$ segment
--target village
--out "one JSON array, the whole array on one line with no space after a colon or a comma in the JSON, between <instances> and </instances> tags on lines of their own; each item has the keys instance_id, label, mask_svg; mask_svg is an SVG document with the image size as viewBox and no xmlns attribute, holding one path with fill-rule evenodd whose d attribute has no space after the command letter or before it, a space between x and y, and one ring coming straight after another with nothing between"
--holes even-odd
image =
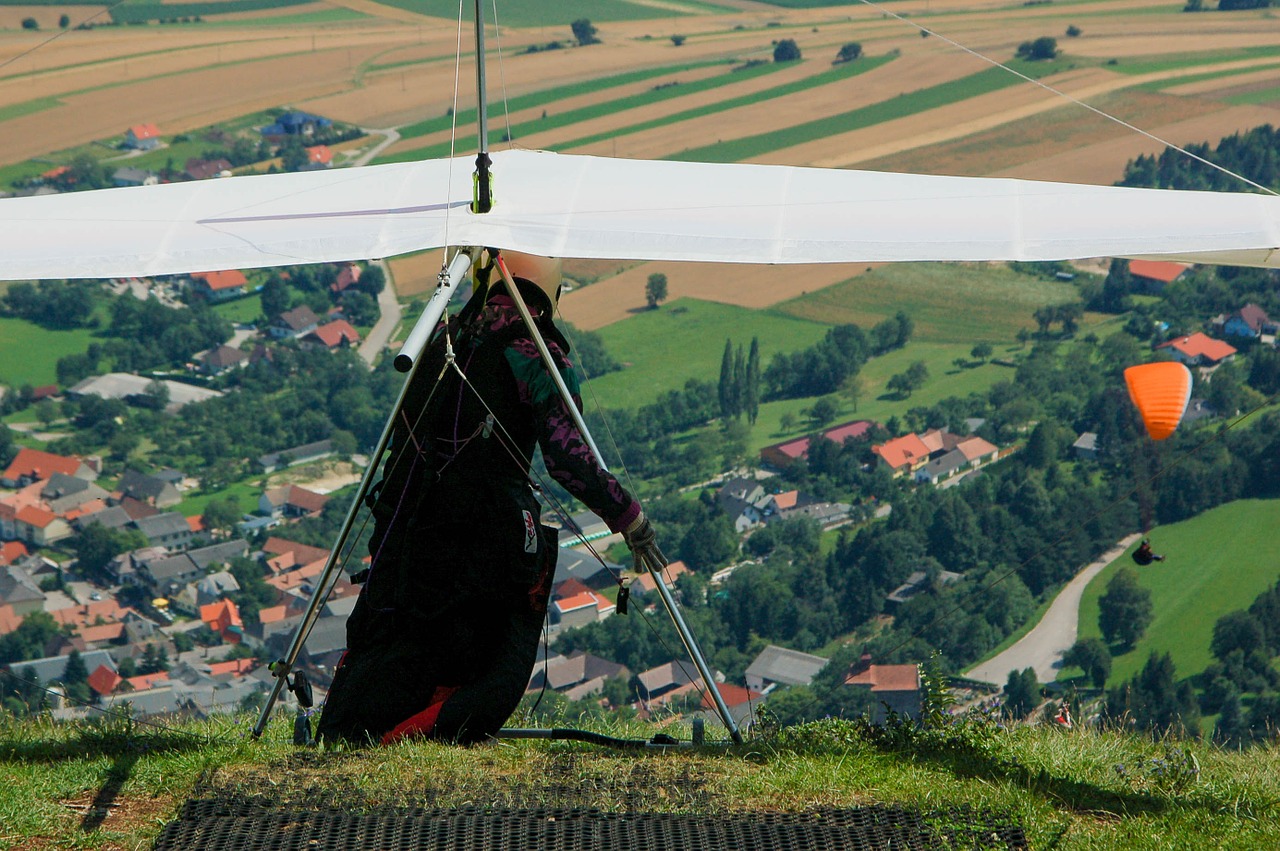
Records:
<instances>
[{"instance_id":1,"label":"village","mask_svg":"<svg viewBox=\"0 0 1280 851\"><path fill-rule=\"evenodd\" d=\"M16 634L33 614L47 619L39 650L6 666L45 694L55 718L80 718L104 708L125 706L139 717L170 714L206 715L256 708L274 680L267 664L285 654L328 559L330 550L289 540L289 524L320 514L332 496L297 483L267 487L229 535L172 510L200 482L178 470L128 471L112 481L100 480L101 459L71 457L20 447L0 477L0 637ZM584 651L555 652L557 636L616 615L620 576L634 604L652 610L659 606L652 575L634 575L596 555L621 540L591 513L545 519L563 530L545 644L529 687L531 694L551 690L571 701L625 699L640 717L654 717L711 705L687 659L678 658L641 672ZM741 542L769 524L806 517L827 531L888 516L893 506L824 501L796 489L779 491L773 483L777 471L806 460L813 439L842 444L865 441L880 425L857 419L763 448L756 462L713 483L716 505L730 520ZM921 487L953 487L1019 449L1018 443L1001 448L978 434L983 420L970 420L965 435L938 429L900 435L868 447L871 463ZM792 685L807 685L829 660L770 643L747 667L745 683L719 682L717 688L737 720L748 724L768 697ZM343 574L327 597L298 663L322 694L345 647L345 624L360 589ZM846 686L869 693L879 719L889 710L911 717L919 713L921 680L918 664L877 664L865 653L843 676ZM341 320L325 324L304 307L277 316L266 330L266 338L330 349L356 342ZM1237 349L1223 340L1197 332L1157 344L1205 375L1234 358ZM143 545L115 555L91 573L78 569L73 542L106 530L130 530ZM1209 323L1217 334L1274 344L1276 323L1254 304ZM92 394L121 398L146 392L147 378L120 374L93 377L68 388L37 388L40 397ZM255 463L262 476L333 460L332 443L324 441L263 455ZM252 351L222 345L208 354L198 369L206 374L236 368L270 352L260 343ZM936 580L919 571L887 596L887 613L932 581L959 582L962 574L946 572ZM243 278L226 271L192 278L209 299L244 289ZM172 381L169 408L200 401L205 391ZM1079 433L1071 450L1082 459L1097 455L1096 434ZM1145 267L1135 260L1132 273L1173 278L1182 271L1173 264ZM714 589L752 559L745 553L707 580ZM666 582L679 590L688 565L677 559L665 571ZM1208 416L1203 400L1195 401L1188 416ZM356 267L343 267L337 275L356 277Z\"/></svg>"}]
</instances>

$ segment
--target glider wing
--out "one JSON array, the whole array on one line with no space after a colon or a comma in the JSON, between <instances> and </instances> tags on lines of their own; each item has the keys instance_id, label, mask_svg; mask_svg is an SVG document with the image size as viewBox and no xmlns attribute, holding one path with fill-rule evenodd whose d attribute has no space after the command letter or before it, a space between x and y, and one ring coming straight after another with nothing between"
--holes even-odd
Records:
<instances>
[{"instance_id":1,"label":"glider wing","mask_svg":"<svg viewBox=\"0 0 1280 851\"><path fill-rule=\"evenodd\" d=\"M513 150L492 155L496 205L487 215L470 213L471 162L463 158L302 173L235 177L185 183L0 200L0 279L119 277L386 257L450 244L495 246L558 257L758 263L767 264L893 261L1058 260L1102 256L1140 257L1280 267L1280 198L1254 194L1153 190L1002 179L932 176L768 165L629 160Z\"/></svg>"}]
</instances>

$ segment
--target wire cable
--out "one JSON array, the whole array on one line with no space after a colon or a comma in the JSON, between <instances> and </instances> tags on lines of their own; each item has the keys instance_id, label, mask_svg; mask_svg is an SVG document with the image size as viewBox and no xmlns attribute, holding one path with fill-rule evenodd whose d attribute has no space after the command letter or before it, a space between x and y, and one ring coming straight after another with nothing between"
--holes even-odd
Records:
<instances>
[{"instance_id":1,"label":"wire cable","mask_svg":"<svg viewBox=\"0 0 1280 851\"><path fill-rule=\"evenodd\" d=\"M1055 87L1036 79L932 29L893 11L873 0L860 0L863 4L885 16L912 27L922 33L934 37L963 52L1037 86L1075 105L1083 108L1103 118L1166 147L1177 151L1199 162L1238 180L1266 194L1277 195L1276 191L1161 137L1083 101Z\"/></svg>"}]
</instances>

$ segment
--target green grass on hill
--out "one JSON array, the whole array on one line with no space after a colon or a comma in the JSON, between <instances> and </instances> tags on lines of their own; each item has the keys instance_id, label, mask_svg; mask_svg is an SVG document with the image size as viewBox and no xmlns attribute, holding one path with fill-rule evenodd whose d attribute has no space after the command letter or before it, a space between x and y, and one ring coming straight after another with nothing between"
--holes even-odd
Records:
<instances>
[{"instance_id":1,"label":"green grass on hill","mask_svg":"<svg viewBox=\"0 0 1280 851\"><path fill-rule=\"evenodd\" d=\"M636 407L650 402L668 390L679 390L689 378L717 383L726 337L748 349L753 335L759 338L762 363L767 364L774 353L804 348L821 339L828 329L823 324L762 311L687 298L666 302L657 310L640 312L626 320L599 330L607 349L616 360L630 365L620 371L590 380L590 388L584 387L584 403L594 406L596 398L604 408Z\"/></svg>"},{"instance_id":2,"label":"green grass on hill","mask_svg":"<svg viewBox=\"0 0 1280 851\"><path fill-rule=\"evenodd\" d=\"M85 352L93 338L93 332L87 329L56 331L47 330L24 320L0 318L0 383L16 388L26 384L38 387L57 382L56 361L65 356Z\"/></svg>"},{"instance_id":3,"label":"green grass on hill","mask_svg":"<svg viewBox=\"0 0 1280 851\"><path fill-rule=\"evenodd\" d=\"M867 329L903 310L915 323L912 340L935 342L989 342L1012 341L1021 328L1035 329L1032 313L1040 306L1070 302L1078 298L1077 288L1071 283L1045 280L1014 272L1002 264L898 263L884 265L865 274L778 305L776 310L789 315L833 324L854 323Z\"/></svg>"},{"instance_id":4,"label":"green grass on hill","mask_svg":"<svg viewBox=\"0 0 1280 851\"><path fill-rule=\"evenodd\" d=\"M1154 550L1167 556L1166 561L1139 568L1126 554L1100 573L1085 590L1080 609L1079 637L1102 637L1098 625L1098 600L1111 576L1121 565L1134 568L1142 586L1152 593L1154 616L1145 636L1132 651L1115 657L1109 686L1131 678L1146 662L1151 653L1170 653L1181 679L1199 673L1211 662L1210 643L1215 620L1231 611L1247 608L1258 594L1275 584L1280 575L1273 553L1274 531L1280 523L1280 500L1247 500L1231 502L1183 522L1157 528L1150 534Z\"/></svg>"},{"instance_id":5,"label":"green grass on hill","mask_svg":"<svg viewBox=\"0 0 1280 851\"><path fill-rule=\"evenodd\" d=\"M460 747L420 742L350 751L302 750L289 745L293 724L288 716L275 718L260 741L245 735L252 718L244 715L197 722L167 721L157 726L111 721L97 725L0 720L0 815L5 825L0 843L12 848L149 848L200 784L202 795L256 796L255 812L312 810L344 802L349 816L383 812L392 807L511 807L529 809L567 806L611 813L679 813L709 817L884 805L920 811L926 824L944 830L962 827L969 818L985 817L1022 828L1029 848L1068 851L1225 848L1270 850L1280 846L1280 819L1274 818L1275 801L1280 799L1280 751L1271 745L1240 753L1197 742L1158 742L1120 733L972 724L886 736L847 721L828 720L755 737L729 750L613 751L581 743L506 740L499 746ZM609 735L646 739L660 729L688 742L689 724L603 724L574 718L559 721ZM577 837L574 821L542 830L547 837ZM722 735L716 724L708 724L708 739ZM1196 773L1180 756L1194 754ZM953 847L1004 847L984 842ZM282 838L292 835L281 820Z\"/></svg>"}]
</instances>

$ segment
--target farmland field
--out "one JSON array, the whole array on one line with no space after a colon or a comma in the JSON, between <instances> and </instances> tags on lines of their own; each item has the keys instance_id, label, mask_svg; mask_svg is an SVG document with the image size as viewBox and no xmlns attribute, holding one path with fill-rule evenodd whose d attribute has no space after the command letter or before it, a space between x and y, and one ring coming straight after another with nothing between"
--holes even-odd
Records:
<instances>
[{"instance_id":1,"label":"farmland field","mask_svg":"<svg viewBox=\"0 0 1280 851\"><path fill-rule=\"evenodd\" d=\"M1210 642L1215 621L1230 611L1247 608L1258 594L1275 584L1280 577L1274 558L1270 554L1272 533L1280 519L1280 500L1248 500L1231 502L1186 521L1154 529L1151 536L1154 551L1165 554L1167 560L1139 569L1126 554L1099 574L1086 589L1080 606L1079 637L1101 637L1098 625L1098 600L1114 572L1124 565L1136 570L1140 585L1151 592L1154 618L1144 637L1132 651L1115 657L1109 685L1120 683L1138 672L1152 653L1171 653L1179 679L1200 672L1212 661Z\"/></svg>"},{"instance_id":2,"label":"farmland field","mask_svg":"<svg viewBox=\"0 0 1280 851\"><path fill-rule=\"evenodd\" d=\"M858 277L781 304L776 309L791 316L830 323L855 323L866 329L902 310L916 323L912 339L935 342L1012 342L1021 328L1035 328L1030 315L1040 306L1073 301L1079 292L1072 283L1045 280L1013 272L1002 264L918 264L886 264Z\"/></svg>"}]
</instances>

